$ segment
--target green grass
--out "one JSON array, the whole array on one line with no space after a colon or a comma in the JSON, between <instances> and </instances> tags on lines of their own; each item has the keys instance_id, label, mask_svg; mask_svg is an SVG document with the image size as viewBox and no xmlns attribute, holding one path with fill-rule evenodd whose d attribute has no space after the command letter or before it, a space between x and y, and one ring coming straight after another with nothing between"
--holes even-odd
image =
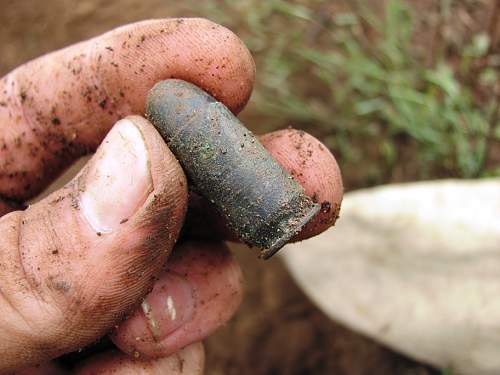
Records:
<instances>
[{"instance_id":1,"label":"green grass","mask_svg":"<svg viewBox=\"0 0 500 375\"><path fill-rule=\"evenodd\" d=\"M331 9L331 2L315 0L303 1L259 0L223 1L212 0L203 3L200 9L202 14L231 28L241 36L256 58L258 81L253 99L253 116L266 125L259 127L268 130L291 125L308 130L322 139L338 158L347 180L356 187L397 180L455 176L468 178L499 174L500 170L487 165L488 153L491 147L498 147L500 138L500 122L498 118L498 95L493 94L499 79L498 68L488 65L489 37L482 32L467 37L465 43L457 48L451 59L449 55L451 41L441 40L439 45L430 46L418 41L418 32L415 28L415 11L403 0L388 0L382 13L377 13L363 5L369 2L348 1L342 9ZM440 2L440 17L446 18L449 14L451 1Z\"/></svg>"}]
</instances>

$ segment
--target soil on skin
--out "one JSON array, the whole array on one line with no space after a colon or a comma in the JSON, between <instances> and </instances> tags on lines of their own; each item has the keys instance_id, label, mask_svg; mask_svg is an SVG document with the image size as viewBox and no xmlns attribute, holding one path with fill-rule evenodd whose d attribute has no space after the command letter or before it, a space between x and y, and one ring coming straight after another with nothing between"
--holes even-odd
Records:
<instances>
[{"instance_id":1,"label":"soil on skin","mask_svg":"<svg viewBox=\"0 0 500 375\"><path fill-rule=\"evenodd\" d=\"M439 372L409 360L331 321L312 305L295 284L280 261L275 258L265 262L257 259L257 253L240 246L233 246L236 256L241 263L246 277L246 296L242 306L234 319L206 341L207 365L207 374L344 374L348 375L367 374L398 374L427 375ZM0 74L4 74L18 65L42 54L98 34L122 24L144 19L178 16L195 16L196 14L173 1L157 0L142 1L138 0L107 1L93 0L84 1L54 0L47 2L36 0L12 1L0 0L0 22L2 30L0 34Z\"/></svg>"}]
</instances>

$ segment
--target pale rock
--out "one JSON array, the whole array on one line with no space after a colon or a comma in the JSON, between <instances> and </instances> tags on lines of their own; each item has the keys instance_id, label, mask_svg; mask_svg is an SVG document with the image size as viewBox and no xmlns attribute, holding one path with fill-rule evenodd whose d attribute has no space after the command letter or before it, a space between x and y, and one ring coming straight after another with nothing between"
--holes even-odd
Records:
<instances>
[{"instance_id":1,"label":"pale rock","mask_svg":"<svg viewBox=\"0 0 500 375\"><path fill-rule=\"evenodd\" d=\"M280 252L282 258L298 283L309 297L331 318L388 346L418 360L443 368L452 368L454 374L500 374L500 178L473 181L453 180L395 185L357 191L345 195L337 225L318 237L288 246Z\"/></svg>"}]
</instances>

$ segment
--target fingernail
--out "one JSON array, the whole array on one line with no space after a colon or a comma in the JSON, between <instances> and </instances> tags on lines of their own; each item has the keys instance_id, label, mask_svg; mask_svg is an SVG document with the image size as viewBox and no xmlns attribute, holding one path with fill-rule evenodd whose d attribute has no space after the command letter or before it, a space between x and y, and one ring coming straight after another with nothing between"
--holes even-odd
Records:
<instances>
[{"instance_id":1,"label":"fingernail","mask_svg":"<svg viewBox=\"0 0 500 375\"><path fill-rule=\"evenodd\" d=\"M128 220L144 202L152 189L152 180L149 168L149 161L147 148L142 133L129 119L123 119L116 123L106 137L91 161L87 175L82 175L85 180L84 192L80 196L80 205L82 214L93 229L99 234L111 233L122 223Z\"/></svg>"},{"instance_id":2,"label":"fingernail","mask_svg":"<svg viewBox=\"0 0 500 375\"><path fill-rule=\"evenodd\" d=\"M189 283L183 277L173 274L165 274L155 285L153 290L144 301L141 306L142 307L143 319L145 319L148 329L155 340L160 341L182 326L192 318L194 311L194 302L193 291Z\"/></svg>"}]
</instances>

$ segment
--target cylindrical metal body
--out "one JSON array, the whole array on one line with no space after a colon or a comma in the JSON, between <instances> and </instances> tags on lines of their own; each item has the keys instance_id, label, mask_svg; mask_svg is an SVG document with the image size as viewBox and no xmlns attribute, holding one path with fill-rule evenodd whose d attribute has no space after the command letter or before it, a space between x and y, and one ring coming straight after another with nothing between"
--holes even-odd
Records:
<instances>
[{"instance_id":1,"label":"cylindrical metal body","mask_svg":"<svg viewBox=\"0 0 500 375\"><path fill-rule=\"evenodd\" d=\"M252 133L221 103L196 86L181 80L170 79L157 83L148 94L146 114L149 120L153 123L178 159L195 190L213 203L237 236L246 243L262 249L261 256L267 258L273 255L317 213L320 207L305 195L303 188L277 163Z\"/></svg>"}]
</instances>

